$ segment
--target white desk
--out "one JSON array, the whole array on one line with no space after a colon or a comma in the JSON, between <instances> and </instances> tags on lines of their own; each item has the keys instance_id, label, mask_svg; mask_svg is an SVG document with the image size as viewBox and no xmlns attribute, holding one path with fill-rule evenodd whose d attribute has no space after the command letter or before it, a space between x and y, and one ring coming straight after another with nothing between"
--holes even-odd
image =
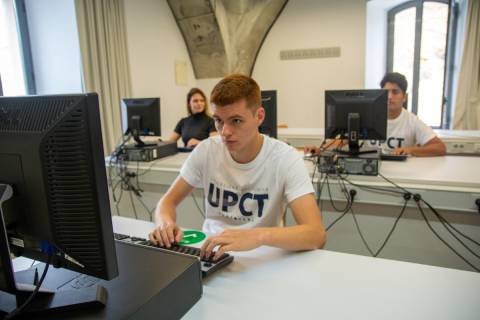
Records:
<instances>
[{"instance_id":1,"label":"white desk","mask_svg":"<svg viewBox=\"0 0 480 320\"><path fill-rule=\"evenodd\" d=\"M411 157L406 162L384 161L381 165L380 172L386 177L403 187L419 193L432 204L435 208L458 211L476 212L475 200L480 198L480 159L475 157L446 156L442 157L423 158ZM146 185L146 189L153 189L155 185L169 186L177 176L183 163L189 154L185 153L180 153L149 163L139 163L138 168L141 183ZM357 201L361 203L367 203L399 205L403 203L403 199L386 195L362 193L357 196ZM352 176L348 177L352 182L368 186L393 187L380 177L362 176ZM343 196L337 190L333 196L334 199L343 200ZM129 167L131 171L137 172L137 164L133 163ZM313 169L312 163L307 161L307 165L312 173ZM327 199L328 195L324 193L321 199Z\"/></svg>"},{"instance_id":2,"label":"white desk","mask_svg":"<svg viewBox=\"0 0 480 320\"><path fill-rule=\"evenodd\" d=\"M426 158L410 157L404 162L390 161L382 161L379 173L402 187L419 194L437 209L470 212L479 212L475 204L475 200L480 198L480 159L475 157L447 156ZM356 189L359 193L355 201L361 203L366 203L396 205L402 205L404 201L401 197L375 192L366 192ZM392 185L379 176L366 176L352 175L347 178L354 183L361 185L395 189ZM344 196L335 188L333 198L339 200L344 200ZM322 199L327 199L327 193L322 191ZM337 180L330 180L331 184L338 185Z\"/></svg>"},{"instance_id":3,"label":"white desk","mask_svg":"<svg viewBox=\"0 0 480 320\"><path fill-rule=\"evenodd\" d=\"M320 145L324 138L324 128L278 128L277 133L278 139L286 142L291 145L295 147L303 147L309 145Z\"/></svg>"},{"instance_id":4,"label":"white desk","mask_svg":"<svg viewBox=\"0 0 480 320\"><path fill-rule=\"evenodd\" d=\"M480 155L480 130L448 130L436 129L435 131L440 139L445 143L448 154ZM324 139L324 128L278 128L278 138L296 147L303 147L309 145L319 145Z\"/></svg>"},{"instance_id":5,"label":"white desk","mask_svg":"<svg viewBox=\"0 0 480 320\"><path fill-rule=\"evenodd\" d=\"M396 261L321 250L297 253L267 247L263 247L249 252L233 252L235 260L228 266L205 280L203 298L185 315L184 319L278 319L422 319L457 319L478 319L480 312L480 274L476 273ZM113 217L114 231L144 237L150 232L153 225L147 222L123 218Z\"/></svg>"},{"instance_id":6,"label":"white desk","mask_svg":"<svg viewBox=\"0 0 480 320\"><path fill-rule=\"evenodd\" d=\"M405 162L382 162L381 172L388 178L413 192L418 193L444 215L453 225L480 242L480 218L474 201L480 197L480 172L478 168L479 158L447 156L434 158L410 158ZM440 266L470 270L467 265L440 242L431 232L426 225L412 199L388 244L381 253L381 257L405 261L422 263ZM383 242L404 202L400 195L380 193L354 187L357 191L354 208L357 214L360 227L372 249L376 251ZM154 208L155 204L177 176L181 165L189 154L181 153L150 163L141 163L138 170L140 174L148 172L140 176L140 185L145 191L143 200L150 208ZM342 252L369 255L360 238L350 212L328 232L327 249ZM204 219L190 196L180 205L177 219L180 225L186 225L200 229ZM390 184L379 177L351 176L348 179L357 184L394 189ZM325 224L329 225L339 214L333 211L328 201L322 201L322 210ZM124 195L118 212L123 216L134 217L131 202L128 196ZM430 212L425 211L435 229L451 243L455 241L443 229ZM345 201L337 181L330 180L333 201ZM139 219L150 220L141 205L134 199ZM457 244L455 248L479 267L477 259ZM203 208L203 197L202 190L195 190L196 203ZM322 200L330 199L325 187L321 196ZM294 223L291 215L287 213L287 225ZM136 172L137 168L136 164L131 164L130 170ZM313 170L313 165L307 161L308 166ZM339 208L344 203L338 203ZM115 207L111 212L116 213Z\"/></svg>"}]
</instances>

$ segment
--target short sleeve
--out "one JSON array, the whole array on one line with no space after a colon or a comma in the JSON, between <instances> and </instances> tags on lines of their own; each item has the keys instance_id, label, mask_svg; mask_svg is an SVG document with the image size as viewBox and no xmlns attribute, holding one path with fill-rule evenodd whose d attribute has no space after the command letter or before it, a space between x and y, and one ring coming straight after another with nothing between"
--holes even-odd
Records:
<instances>
[{"instance_id":1,"label":"short sleeve","mask_svg":"<svg viewBox=\"0 0 480 320\"><path fill-rule=\"evenodd\" d=\"M295 157L289 166L285 170L286 174L285 179L285 188L284 192L288 203L290 203L294 200L306 194L314 193L314 189L309 175L303 159L298 155L295 154Z\"/></svg>"},{"instance_id":2,"label":"short sleeve","mask_svg":"<svg viewBox=\"0 0 480 320\"><path fill-rule=\"evenodd\" d=\"M177 124L174 130L177 134L182 135L183 125L184 127L185 118L182 118Z\"/></svg>"},{"instance_id":3,"label":"short sleeve","mask_svg":"<svg viewBox=\"0 0 480 320\"><path fill-rule=\"evenodd\" d=\"M183 164L180 172L180 176L190 185L196 188L203 188L202 182L204 169L203 171L204 164L207 158L208 152L208 140L204 140L196 146L187 159Z\"/></svg>"},{"instance_id":4,"label":"short sleeve","mask_svg":"<svg viewBox=\"0 0 480 320\"><path fill-rule=\"evenodd\" d=\"M426 124L421 120L417 117L415 119L415 137L416 143L420 145L424 145L436 136L436 135L432 128Z\"/></svg>"}]
</instances>

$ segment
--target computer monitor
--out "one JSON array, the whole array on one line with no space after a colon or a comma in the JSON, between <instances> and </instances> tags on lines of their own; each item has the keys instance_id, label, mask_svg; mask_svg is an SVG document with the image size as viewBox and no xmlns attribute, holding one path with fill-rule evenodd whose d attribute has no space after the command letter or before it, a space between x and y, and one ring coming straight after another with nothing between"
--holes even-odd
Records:
<instances>
[{"instance_id":1,"label":"computer monitor","mask_svg":"<svg viewBox=\"0 0 480 320\"><path fill-rule=\"evenodd\" d=\"M266 91L261 91L262 105L265 110L265 118L263 122L259 128L260 132L269 136L273 138L277 138L277 103L276 90L268 90Z\"/></svg>"},{"instance_id":2,"label":"computer monitor","mask_svg":"<svg viewBox=\"0 0 480 320\"><path fill-rule=\"evenodd\" d=\"M22 288L31 287L33 283L21 283L15 280L11 259L11 254L45 262L51 266L65 268L107 280L117 277L118 271L107 184L98 101L97 94L80 94L75 95L26 96L22 97L0 97L0 292L0 312L10 312L7 302L12 300L18 304L23 300ZM77 295L69 296L64 292L60 294L64 309L73 308L75 303L85 306L99 304L98 297L91 296L81 297L86 291L79 290ZM47 305L52 301L58 301L51 294L37 293L33 300ZM105 296L105 288L99 287L94 290L94 295ZM53 276L62 269L49 268L47 276Z\"/></svg>"},{"instance_id":3,"label":"computer monitor","mask_svg":"<svg viewBox=\"0 0 480 320\"><path fill-rule=\"evenodd\" d=\"M359 140L386 140L387 118L387 106L388 94L387 90L379 89L365 89L361 90L329 90L325 91L325 139L333 139L338 137L342 139L348 139L349 147L348 153L353 154L363 153L359 147Z\"/></svg>"},{"instance_id":4,"label":"computer monitor","mask_svg":"<svg viewBox=\"0 0 480 320\"><path fill-rule=\"evenodd\" d=\"M122 112L125 131L125 134L132 134L138 146L143 146L144 144L141 140L140 136L161 136L160 103L160 98L127 98L122 100L123 104Z\"/></svg>"}]
</instances>

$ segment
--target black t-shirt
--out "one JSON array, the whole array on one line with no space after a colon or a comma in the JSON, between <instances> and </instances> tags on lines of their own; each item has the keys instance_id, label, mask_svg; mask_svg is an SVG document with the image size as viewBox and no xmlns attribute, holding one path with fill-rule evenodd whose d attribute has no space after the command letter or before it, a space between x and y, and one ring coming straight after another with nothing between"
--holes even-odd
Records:
<instances>
[{"instance_id":1,"label":"black t-shirt","mask_svg":"<svg viewBox=\"0 0 480 320\"><path fill-rule=\"evenodd\" d=\"M174 131L180 135L185 146L187 145L188 141L192 138L199 140L203 140L209 137L209 133L216 131L214 121L211 117L202 113L197 113L181 119L175 127Z\"/></svg>"}]
</instances>

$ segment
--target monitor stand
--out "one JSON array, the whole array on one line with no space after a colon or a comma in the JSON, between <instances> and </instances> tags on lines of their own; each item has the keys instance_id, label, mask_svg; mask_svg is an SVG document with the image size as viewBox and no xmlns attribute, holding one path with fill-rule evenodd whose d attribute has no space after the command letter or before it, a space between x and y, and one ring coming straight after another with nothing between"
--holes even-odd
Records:
<instances>
[{"instance_id":1,"label":"monitor stand","mask_svg":"<svg viewBox=\"0 0 480 320\"><path fill-rule=\"evenodd\" d=\"M338 150L338 154L349 155L355 157L363 154L376 153L378 152L378 148L366 148L360 149L359 143L360 133L360 115L357 113L348 113L348 142L349 150Z\"/></svg>"}]
</instances>

